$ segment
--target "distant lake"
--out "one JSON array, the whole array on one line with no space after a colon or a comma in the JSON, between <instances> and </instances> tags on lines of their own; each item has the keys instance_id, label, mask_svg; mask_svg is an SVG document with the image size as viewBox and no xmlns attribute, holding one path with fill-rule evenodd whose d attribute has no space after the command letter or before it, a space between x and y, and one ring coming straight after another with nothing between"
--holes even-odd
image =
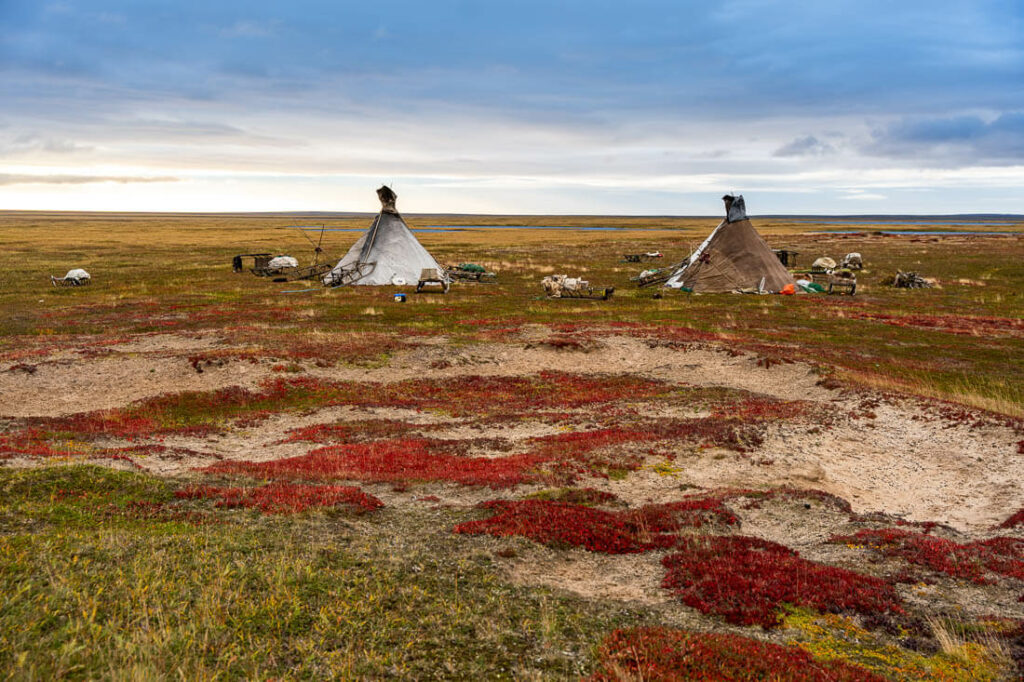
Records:
<instances>
[{"instance_id":1,"label":"distant lake","mask_svg":"<svg viewBox=\"0 0 1024 682\"><path fill-rule=\"evenodd\" d=\"M827 225L839 225L850 226L854 225L875 226L900 225L934 225L946 227L964 227L983 226L994 227L1019 225L1022 221L996 221L974 222L952 222L940 219L908 219L874 220L842 219L844 220L794 220L790 222Z\"/></svg>"},{"instance_id":2,"label":"distant lake","mask_svg":"<svg viewBox=\"0 0 1024 682\"><path fill-rule=\"evenodd\" d=\"M570 230L603 231L613 231L627 229L650 229L648 228L636 228L593 226L548 226L526 225L430 225L429 228L450 229L547 229Z\"/></svg>"},{"instance_id":3,"label":"distant lake","mask_svg":"<svg viewBox=\"0 0 1024 682\"><path fill-rule=\"evenodd\" d=\"M287 226L296 229L301 229L307 231L321 232L321 230L325 232L366 232L368 228L322 228L319 226L312 227L304 226ZM434 232L443 232L446 230L436 229L409 228L414 232L421 232L425 233Z\"/></svg>"},{"instance_id":4,"label":"distant lake","mask_svg":"<svg viewBox=\"0 0 1024 682\"><path fill-rule=\"evenodd\" d=\"M1024 232L1010 231L982 231L960 230L826 230L809 234L866 234L871 233L887 235L922 236L961 235L1006 236L1021 236Z\"/></svg>"},{"instance_id":5,"label":"distant lake","mask_svg":"<svg viewBox=\"0 0 1024 682\"><path fill-rule=\"evenodd\" d=\"M414 232L444 232L449 230L466 229L543 229L566 230L599 231L613 231L633 229L654 229L652 228L641 228L610 226L547 226L525 225L429 225L423 228L409 228ZM326 231L355 232L364 232L368 228L321 228L321 226L287 226L292 228L318 232L322 229Z\"/></svg>"}]
</instances>

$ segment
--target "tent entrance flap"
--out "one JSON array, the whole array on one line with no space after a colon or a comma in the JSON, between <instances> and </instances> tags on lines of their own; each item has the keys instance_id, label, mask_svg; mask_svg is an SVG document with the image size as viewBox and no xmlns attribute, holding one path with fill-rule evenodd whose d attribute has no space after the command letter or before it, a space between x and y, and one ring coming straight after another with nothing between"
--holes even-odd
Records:
<instances>
[{"instance_id":1,"label":"tent entrance flap","mask_svg":"<svg viewBox=\"0 0 1024 682\"><path fill-rule=\"evenodd\" d=\"M367 263L376 240L377 232L380 221L381 215L378 214L367 233L367 237L359 254L359 263Z\"/></svg>"}]
</instances>

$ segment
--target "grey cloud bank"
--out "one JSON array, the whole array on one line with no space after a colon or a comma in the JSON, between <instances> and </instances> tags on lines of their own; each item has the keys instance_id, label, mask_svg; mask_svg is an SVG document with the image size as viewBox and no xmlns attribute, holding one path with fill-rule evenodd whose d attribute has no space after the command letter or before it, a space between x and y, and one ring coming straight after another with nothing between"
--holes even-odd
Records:
<instances>
[{"instance_id":1,"label":"grey cloud bank","mask_svg":"<svg viewBox=\"0 0 1024 682\"><path fill-rule=\"evenodd\" d=\"M1024 161L1024 10L1018 2L838 2L810 4L745 0L712 4L693 2L540 2L482 3L226 2L97 0L51 3L5 0L0 12L0 171L8 178L133 177L182 179L159 191L140 181L111 194L84 194L78 183L54 181L48 194L5 181L0 199L6 206L29 208L41 202L79 209L114 200L113 208L360 209L364 188L394 177L406 182L424 210L452 210L465 205L459 190L483 185L488 188L473 210L484 210L705 213L723 190L755 191L772 212L827 212L836 201L855 197L865 210L914 211L914 202L933 211L978 210L983 189L1001 197L997 211L1024 211L1024 199L999 189L1022 186Z\"/></svg>"}]
</instances>

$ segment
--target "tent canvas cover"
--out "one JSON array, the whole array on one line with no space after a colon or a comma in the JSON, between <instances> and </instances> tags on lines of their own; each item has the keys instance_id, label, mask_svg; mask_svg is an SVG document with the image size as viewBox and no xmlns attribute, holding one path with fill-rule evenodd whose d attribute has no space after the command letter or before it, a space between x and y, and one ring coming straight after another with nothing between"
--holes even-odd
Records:
<instances>
[{"instance_id":1,"label":"tent canvas cover","mask_svg":"<svg viewBox=\"0 0 1024 682\"><path fill-rule=\"evenodd\" d=\"M768 292L777 293L794 280L775 254L759 235L747 217L743 196L726 195L723 199L726 206L726 217L694 252L680 268L670 276L665 286L675 288L684 288L700 293L728 292L744 289L761 289Z\"/></svg>"},{"instance_id":2,"label":"tent canvas cover","mask_svg":"<svg viewBox=\"0 0 1024 682\"><path fill-rule=\"evenodd\" d=\"M382 205L382 209L369 228L325 277L323 281L325 285L334 286L343 284L362 285L389 285L415 284L419 280L422 270L431 268L444 272L437 262L419 242L395 208L396 195L388 186L383 186L376 191Z\"/></svg>"}]
</instances>

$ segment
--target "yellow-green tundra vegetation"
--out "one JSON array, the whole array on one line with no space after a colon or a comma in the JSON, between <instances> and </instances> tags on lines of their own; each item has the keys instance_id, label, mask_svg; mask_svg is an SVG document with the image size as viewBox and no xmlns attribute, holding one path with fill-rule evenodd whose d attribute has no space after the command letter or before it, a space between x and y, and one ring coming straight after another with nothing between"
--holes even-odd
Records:
<instances>
[{"instance_id":1,"label":"yellow-green tundra vegetation","mask_svg":"<svg viewBox=\"0 0 1024 682\"><path fill-rule=\"evenodd\" d=\"M550 216L405 216L411 225L564 225L615 230L449 228L417 234L440 263L477 263L499 274L496 284L455 284L448 294L420 294L395 304L390 288L323 289L309 282L279 283L230 270L233 254L267 251L310 261L312 248L291 224L363 229L368 216L168 215L0 212L0 241L8 263L0 274L0 581L0 672L6 679L575 679L597 674L595 679L722 679L750 639L779 646L777 679L823 679L812 666L848 663L839 680L1010 680L1024 673L1024 523L1019 484L1000 483L1006 512L983 527L897 514L841 499L836 480L777 476L787 438L825 439L841 423L871 437L877 412L915 410L913 422L940 434L997 434L1003 454L1024 467L1024 226L997 226L1006 236L883 236L865 223L849 234L820 234L828 226L776 219L754 220L770 245L800 251L800 267L819 256L861 252L867 263L854 297L698 295L638 288L628 280L646 266L622 262L622 254L661 250L663 266L682 259L717 219ZM820 399L758 388L668 381L660 368L627 369L606 344L655 352L750 358L751 371L780 372L799 366ZM640 641L656 628L727 635L730 648L692 654L686 674L654 653L608 654L615 641ZM732 544L712 577L670 555L746 536L745 554L781 576L767 583L740 566ZM539 280L563 271L617 290L608 301L545 300ZM898 269L918 271L937 286L899 291L882 283ZM54 288L48 280L76 266L93 274L90 286ZM329 259L339 259L358 233L332 230L323 240ZM713 484L702 469L726 470L744 468L743 486ZM664 590L662 561L682 571L684 587ZM799 654L807 672L781 663ZM965 502L950 489L949 509Z\"/></svg>"}]
</instances>

